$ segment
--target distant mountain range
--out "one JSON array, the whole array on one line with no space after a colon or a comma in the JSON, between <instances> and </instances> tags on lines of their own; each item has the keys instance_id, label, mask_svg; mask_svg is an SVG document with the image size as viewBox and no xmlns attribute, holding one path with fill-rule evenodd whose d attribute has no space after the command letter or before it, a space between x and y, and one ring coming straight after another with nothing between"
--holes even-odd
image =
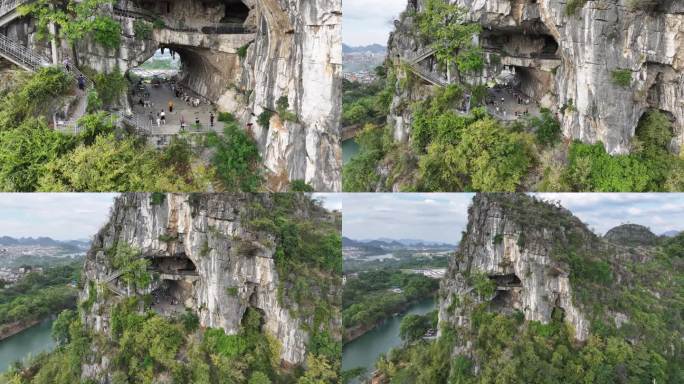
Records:
<instances>
[{"instance_id":1,"label":"distant mountain range","mask_svg":"<svg viewBox=\"0 0 684 384\"><path fill-rule=\"evenodd\" d=\"M661 236L669 237L673 237L678 235L682 231L672 230L671 231L663 232Z\"/></svg>"},{"instance_id":2,"label":"distant mountain range","mask_svg":"<svg viewBox=\"0 0 684 384\"><path fill-rule=\"evenodd\" d=\"M343 52L348 54L355 53L364 53L368 52L369 53L384 54L386 51L386 47L382 45L378 44L374 44L365 46L351 46L344 44L342 46Z\"/></svg>"},{"instance_id":3,"label":"distant mountain range","mask_svg":"<svg viewBox=\"0 0 684 384\"><path fill-rule=\"evenodd\" d=\"M25 245L28 246L57 246L79 250L87 250L90 245L90 240L83 239L62 241L56 240L49 237L27 237L17 238L6 236L0 236L0 245L9 246Z\"/></svg>"},{"instance_id":4,"label":"distant mountain range","mask_svg":"<svg viewBox=\"0 0 684 384\"><path fill-rule=\"evenodd\" d=\"M373 247L385 249L410 248L450 249L456 247L456 245L452 244L431 241L414 239L396 239L382 238L376 239L354 240L343 236L342 241L343 246L356 247Z\"/></svg>"}]
</instances>

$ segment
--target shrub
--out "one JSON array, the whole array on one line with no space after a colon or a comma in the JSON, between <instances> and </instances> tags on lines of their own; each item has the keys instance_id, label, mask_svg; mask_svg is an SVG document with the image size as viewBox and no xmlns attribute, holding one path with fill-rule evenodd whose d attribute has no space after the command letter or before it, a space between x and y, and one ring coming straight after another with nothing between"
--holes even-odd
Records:
<instances>
[{"instance_id":1,"label":"shrub","mask_svg":"<svg viewBox=\"0 0 684 384\"><path fill-rule=\"evenodd\" d=\"M118 69L109 74L99 73L93 79L94 84L100 98L105 105L110 105L116 102L121 95L126 90L128 83L123 74Z\"/></svg>"},{"instance_id":2,"label":"shrub","mask_svg":"<svg viewBox=\"0 0 684 384\"><path fill-rule=\"evenodd\" d=\"M136 37L143 40L148 39L152 36L153 29L153 25L146 21L138 19L134 20L134 32Z\"/></svg>"},{"instance_id":3,"label":"shrub","mask_svg":"<svg viewBox=\"0 0 684 384\"><path fill-rule=\"evenodd\" d=\"M160 18L156 18L153 22L153 28L156 29L162 29L166 27L165 21Z\"/></svg>"},{"instance_id":4,"label":"shrub","mask_svg":"<svg viewBox=\"0 0 684 384\"><path fill-rule=\"evenodd\" d=\"M250 42L238 48L237 53L240 59L245 59L248 51L248 49L251 44L251 42Z\"/></svg>"},{"instance_id":5,"label":"shrub","mask_svg":"<svg viewBox=\"0 0 684 384\"><path fill-rule=\"evenodd\" d=\"M237 120L231 113L227 112L219 112L217 118L218 121L226 123L237 123Z\"/></svg>"},{"instance_id":6,"label":"shrub","mask_svg":"<svg viewBox=\"0 0 684 384\"><path fill-rule=\"evenodd\" d=\"M556 143L559 140L561 131L560 123L555 119L550 110L543 108L540 117L531 117L529 120L529 124L534 132L537 143L542 146L549 146Z\"/></svg>"},{"instance_id":7,"label":"shrub","mask_svg":"<svg viewBox=\"0 0 684 384\"><path fill-rule=\"evenodd\" d=\"M587 0L568 0L565 7L565 12L568 16L576 14L581 8L583 8L586 3Z\"/></svg>"},{"instance_id":8,"label":"shrub","mask_svg":"<svg viewBox=\"0 0 684 384\"><path fill-rule=\"evenodd\" d=\"M612 79L612 82L616 85L623 87L629 87L631 83L632 79L632 72L628 69L617 69L612 71L611 75Z\"/></svg>"},{"instance_id":9,"label":"shrub","mask_svg":"<svg viewBox=\"0 0 684 384\"><path fill-rule=\"evenodd\" d=\"M238 127L236 123L226 123L223 136L219 136L212 132L207 135L207 146L214 149L211 161L216 169L216 175L224 190L235 191L255 191L259 189L263 182L260 169L261 158L255 142L247 133Z\"/></svg>"},{"instance_id":10,"label":"shrub","mask_svg":"<svg viewBox=\"0 0 684 384\"><path fill-rule=\"evenodd\" d=\"M90 89L87 96L87 110L86 108L87 113L92 113L102 109L103 105L103 103L99 96L98 92L94 89Z\"/></svg>"},{"instance_id":11,"label":"shrub","mask_svg":"<svg viewBox=\"0 0 684 384\"><path fill-rule=\"evenodd\" d=\"M303 180L292 180L290 184L290 190L294 192L314 192L314 188Z\"/></svg>"},{"instance_id":12,"label":"shrub","mask_svg":"<svg viewBox=\"0 0 684 384\"><path fill-rule=\"evenodd\" d=\"M270 129L270 120L274 113L273 111L268 110L264 109L258 116L257 119L257 123L262 127L266 129Z\"/></svg>"},{"instance_id":13,"label":"shrub","mask_svg":"<svg viewBox=\"0 0 684 384\"><path fill-rule=\"evenodd\" d=\"M357 136L356 140L360 148L359 153L355 156L344 166L342 176L343 190L346 192L357 192L374 190L379 180L379 176L376 170L379 161L385 156L386 150L385 143L389 140L385 140L388 131L382 127L378 127L369 124Z\"/></svg>"},{"instance_id":14,"label":"shrub","mask_svg":"<svg viewBox=\"0 0 684 384\"><path fill-rule=\"evenodd\" d=\"M227 287L226 290L226 292L229 296L236 297L238 296L238 287Z\"/></svg>"},{"instance_id":15,"label":"shrub","mask_svg":"<svg viewBox=\"0 0 684 384\"><path fill-rule=\"evenodd\" d=\"M159 192L154 192L150 194L150 204L153 205L160 205L165 201L166 195L165 193Z\"/></svg>"},{"instance_id":16,"label":"shrub","mask_svg":"<svg viewBox=\"0 0 684 384\"><path fill-rule=\"evenodd\" d=\"M118 48L121 43L121 37L122 33L120 24L109 16L97 16L92 22L91 29L93 33L94 40L104 47L109 48Z\"/></svg>"}]
</instances>

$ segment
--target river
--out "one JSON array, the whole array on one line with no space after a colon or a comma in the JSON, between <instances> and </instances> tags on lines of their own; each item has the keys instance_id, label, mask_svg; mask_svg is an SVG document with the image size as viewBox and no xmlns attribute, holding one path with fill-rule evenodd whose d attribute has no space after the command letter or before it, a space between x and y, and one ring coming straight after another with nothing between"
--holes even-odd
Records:
<instances>
[{"instance_id":1,"label":"river","mask_svg":"<svg viewBox=\"0 0 684 384\"><path fill-rule=\"evenodd\" d=\"M344 140L342 144L343 164L347 164L351 159L355 155L359 152L359 146L353 137L352 139Z\"/></svg>"},{"instance_id":2,"label":"river","mask_svg":"<svg viewBox=\"0 0 684 384\"><path fill-rule=\"evenodd\" d=\"M395 317L390 318L386 322L343 346L342 371L360 367L366 367L369 373L373 371L374 364L377 359L382 353L386 353L393 348L400 345L402 342L399 336L400 323L402 318L408 314L417 314L422 315L435 309L436 304L434 298L430 298L417 303L407 311ZM357 381L352 381L351 384L359 383Z\"/></svg>"},{"instance_id":3,"label":"river","mask_svg":"<svg viewBox=\"0 0 684 384\"><path fill-rule=\"evenodd\" d=\"M55 347L55 343L51 336L51 330L53 319L48 319L44 321L4 340L0 341L0 372L5 372L13 362L19 360L23 361L29 356L35 356L41 352L51 350Z\"/></svg>"}]
</instances>

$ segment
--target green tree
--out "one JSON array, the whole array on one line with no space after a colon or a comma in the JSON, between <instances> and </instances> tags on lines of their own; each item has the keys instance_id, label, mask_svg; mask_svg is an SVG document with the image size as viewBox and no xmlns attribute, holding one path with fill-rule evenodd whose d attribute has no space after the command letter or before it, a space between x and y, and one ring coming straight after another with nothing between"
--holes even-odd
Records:
<instances>
[{"instance_id":1,"label":"green tree","mask_svg":"<svg viewBox=\"0 0 684 384\"><path fill-rule=\"evenodd\" d=\"M473 45L473 36L479 33L481 29L480 25L475 23L466 23L466 10L443 0L427 0L422 11L417 16L418 28L422 36L431 42L431 46L436 50L435 56L441 63L448 65L454 60L454 56L458 53L460 57L456 59L461 70L474 70L483 67L481 54Z\"/></svg>"},{"instance_id":2,"label":"green tree","mask_svg":"<svg viewBox=\"0 0 684 384\"><path fill-rule=\"evenodd\" d=\"M67 309L67 310L62 311L54 322L52 326L52 332L51 334L54 340L60 345L65 345L69 343L70 339L70 334L69 329L71 324L76 320L77 314L72 310Z\"/></svg>"},{"instance_id":3,"label":"green tree","mask_svg":"<svg viewBox=\"0 0 684 384\"><path fill-rule=\"evenodd\" d=\"M207 138L207 146L213 149L212 163L216 169L216 173L223 189L230 191L256 191L260 189L263 181L260 169L261 157L255 142L246 132L239 128L235 122L225 124L223 137L210 132Z\"/></svg>"}]
</instances>

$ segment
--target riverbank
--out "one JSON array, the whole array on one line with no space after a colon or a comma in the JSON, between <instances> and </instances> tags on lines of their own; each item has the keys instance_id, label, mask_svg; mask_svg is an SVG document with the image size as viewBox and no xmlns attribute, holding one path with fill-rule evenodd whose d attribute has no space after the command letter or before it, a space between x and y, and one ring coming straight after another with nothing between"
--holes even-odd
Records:
<instances>
[{"instance_id":1,"label":"riverbank","mask_svg":"<svg viewBox=\"0 0 684 384\"><path fill-rule=\"evenodd\" d=\"M51 351L57 346L51 335L52 325L54 321L54 317L49 317L11 336L0 342L0 373L5 372L14 362L19 361L25 362L41 353Z\"/></svg>"},{"instance_id":2,"label":"riverbank","mask_svg":"<svg viewBox=\"0 0 684 384\"><path fill-rule=\"evenodd\" d=\"M362 368L366 369L366 375L370 374L374 369L374 365L380 355L388 353L392 349L401 346L403 342L400 337L400 328L401 320L406 316L411 314L424 315L436 309L437 301L431 297L416 303L400 315L387 318L385 322L363 334L352 341L347 342L343 345L342 366L342 370L345 371L356 368ZM359 384L362 380L354 379L348 384ZM368 380L368 375L364 377Z\"/></svg>"},{"instance_id":3,"label":"riverbank","mask_svg":"<svg viewBox=\"0 0 684 384\"><path fill-rule=\"evenodd\" d=\"M430 296L412 300L390 309L394 315L392 316L383 318L372 324L360 325L353 327L344 330L343 337L343 344L351 342L369 332L384 324L389 320L399 315L399 316L403 315L412 307L421 302L434 298L438 290L434 291Z\"/></svg>"},{"instance_id":4,"label":"riverbank","mask_svg":"<svg viewBox=\"0 0 684 384\"><path fill-rule=\"evenodd\" d=\"M44 320L51 317L49 316L42 319L37 319L28 321L24 320L15 322L1 326L0 327L0 341L2 341L21 332L34 326L40 323Z\"/></svg>"}]
</instances>

